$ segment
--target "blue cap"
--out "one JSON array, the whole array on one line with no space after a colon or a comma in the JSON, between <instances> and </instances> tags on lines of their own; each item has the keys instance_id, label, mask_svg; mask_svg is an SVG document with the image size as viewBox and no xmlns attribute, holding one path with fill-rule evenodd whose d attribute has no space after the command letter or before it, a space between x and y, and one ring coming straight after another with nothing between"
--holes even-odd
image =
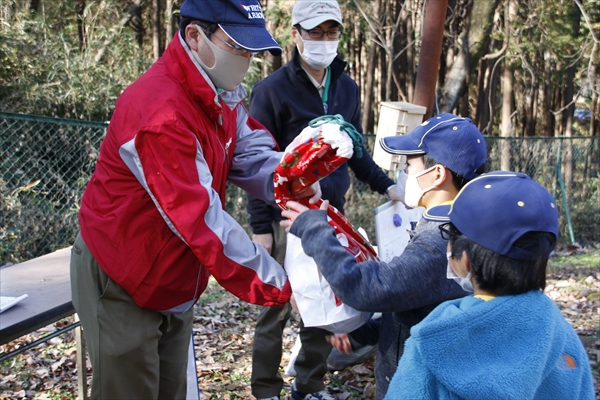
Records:
<instances>
[{"instance_id":1,"label":"blue cap","mask_svg":"<svg viewBox=\"0 0 600 400\"><path fill-rule=\"evenodd\" d=\"M409 133L404 135L384 138L379 142L386 152L396 155L410 156L427 154L438 162L466 179L472 179L479 175L475 172L487 161L487 155L485 141L479 129L467 118L460 117L449 113L445 113L430 118Z\"/></svg>"},{"instance_id":2,"label":"blue cap","mask_svg":"<svg viewBox=\"0 0 600 400\"><path fill-rule=\"evenodd\" d=\"M466 184L458 194L449 210L447 217L460 232L472 241L501 255L516 259L527 260L532 258L531 252L513 245L523 235L528 232L548 232L553 234L557 240L559 235L558 210L555 200L545 188L523 173L507 171L494 171L482 175ZM427 219L440 221L439 215L432 218L425 216Z\"/></svg>"},{"instance_id":3,"label":"blue cap","mask_svg":"<svg viewBox=\"0 0 600 400\"><path fill-rule=\"evenodd\" d=\"M280 55L282 50L276 41L266 29L264 16L258 0L185 0L181 7L180 12L182 17L216 24L238 45L251 52L257 52L268 50L274 55Z\"/></svg>"}]
</instances>

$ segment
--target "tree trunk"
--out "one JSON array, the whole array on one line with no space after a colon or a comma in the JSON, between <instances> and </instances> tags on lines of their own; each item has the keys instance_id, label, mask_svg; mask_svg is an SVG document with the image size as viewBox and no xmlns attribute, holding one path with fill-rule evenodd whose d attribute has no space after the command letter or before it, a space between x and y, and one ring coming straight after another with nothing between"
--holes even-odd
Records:
<instances>
[{"instance_id":1,"label":"tree trunk","mask_svg":"<svg viewBox=\"0 0 600 400\"><path fill-rule=\"evenodd\" d=\"M135 4L130 11L131 24L133 29L135 33L136 40L138 44L139 48L142 48L144 43L145 30L142 10L142 4L144 0L135 0Z\"/></svg>"},{"instance_id":2,"label":"tree trunk","mask_svg":"<svg viewBox=\"0 0 600 400\"><path fill-rule=\"evenodd\" d=\"M367 65L366 81L365 86L365 93L363 103L362 124L363 132L368 132L374 125L372 124L373 118L373 113L372 106L374 90L374 83L376 60L376 56L378 51L378 47L372 38L370 45L369 52L369 57ZM375 3L378 4L379 0ZM376 4L376 9L378 8Z\"/></svg>"},{"instance_id":3,"label":"tree trunk","mask_svg":"<svg viewBox=\"0 0 600 400\"><path fill-rule=\"evenodd\" d=\"M554 109L560 109L564 108L565 104L564 100L563 79L561 78L559 82L554 86ZM563 121L562 114L560 112L554 115L554 136L557 137L563 136L564 132L563 127ZM560 66L557 66L557 70L560 70Z\"/></svg>"},{"instance_id":4,"label":"tree trunk","mask_svg":"<svg viewBox=\"0 0 600 400\"><path fill-rule=\"evenodd\" d=\"M565 136L569 138L573 136L572 126L575 107L574 98L573 100L574 92L575 65L571 65L568 69L565 93L565 104L569 104L564 111L565 115ZM566 191L572 196L573 174L573 145L572 140L567 140L564 147L565 151L563 161L565 184ZM573 39L577 39L581 21L579 8L573 6L571 9L570 15L572 26L572 31L571 35Z\"/></svg>"},{"instance_id":5,"label":"tree trunk","mask_svg":"<svg viewBox=\"0 0 600 400\"><path fill-rule=\"evenodd\" d=\"M470 68L470 65L476 65L483 54L488 48L490 41L494 18L495 11L499 4L500 0L494 0L492 1L473 1L469 13L467 28L460 38L460 49L456 58L453 62L451 67L447 73L442 90L441 109L442 112L448 112L454 109L460 97L464 94L467 87L467 80Z\"/></svg>"},{"instance_id":6,"label":"tree trunk","mask_svg":"<svg viewBox=\"0 0 600 400\"><path fill-rule=\"evenodd\" d=\"M269 51L265 51L263 57L263 61L261 71L261 77L264 78L272 73L281 67L282 63L282 57L272 55ZM266 18L266 28L269 32L273 33L276 28L272 18ZM264 4L264 11L268 10L272 8L276 7L276 0L267 0Z\"/></svg>"},{"instance_id":7,"label":"tree trunk","mask_svg":"<svg viewBox=\"0 0 600 400\"><path fill-rule=\"evenodd\" d=\"M592 95L591 104L590 108L591 114L589 129L589 136L595 136L596 134L597 125L599 121L598 120L600 117L595 111L597 106L599 106L597 92L592 90ZM592 87L594 87L596 79L597 79L596 74L596 67L593 67L592 71L592 75L590 77L590 82L592 83ZM599 107L599 111L600 111L600 107Z\"/></svg>"},{"instance_id":8,"label":"tree trunk","mask_svg":"<svg viewBox=\"0 0 600 400\"><path fill-rule=\"evenodd\" d=\"M163 49L161 45L161 0L152 0L152 13L153 51L153 55L155 62L162 55Z\"/></svg>"},{"instance_id":9,"label":"tree trunk","mask_svg":"<svg viewBox=\"0 0 600 400\"><path fill-rule=\"evenodd\" d=\"M427 2L424 18L424 26L422 34L422 44L420 52L415 92L416 93L412 103L426 107L426 111L423 117L425 119L432 117L437 79L432 79L432 77L437 77L438 73L441 54L444 29L448 0L438 0Z\"/></svg>"},{"instance_id":10,"label":"tree trunk","mask_svg":"<svg viewBox=\"0 0 600 400\"><path fill-rule=\"evenodd\" d=\"M477 125L480 130L482 130L484 126L487 126L487 117L486 119L488 105L486 93L486 84L488 76L489 70L488 66L489 62L482 59L479 63L477 83L477 95L476 112L475 117L473 121L475 125Z\"/></svg>"},{"instance_id":11,"label":"tree trunk","mask_svg":"<svg viewBox=\"0 0 600 400\"><path fill-rule=\"evenodd\" d=\"M86 5L86 0L78 0L77 5L77 23L79 43L79 48L80 52L84 50L87 42L85 26L84 13Z\"/></svg>"},{"instance_id":12,"label":"tree trunk","mask_svg":"<svg viewBox=\"0 0 600 400\"><path fill-rule=\"evenodd\" d=\"M32 12L37 12L39 8L40 0L31 0L30 4L29 5L29 10Z\"/></svg>"},{"instance_id":13,"label":"tree trunk","mask_svg":"<svg viewBox=\"0 0 600 400\"><path fill-rule=\"evenodd\" d=\"M406 51L406 64L405 68L406 72L406 77L405 82L407 98L412 99L414 98L415 82L415 70L414 65L416 54L414 45L410 45ZM405 10L406 37L406 41L407 45L414 42L415 36L415 32L414 27L412 23L412 19L408 12Z\"/></svg>"},{"instance_id":14,"label":"tree trunk","mask_svg":"<svg viewBox=\"0 0 600 400\"><path fill-rule=\"evenodd\" d=\"M543 75L539 69L542 58L539 52L534 52L535 59L531 66L532 72L531 83L532 91L527 107L526 116L524 126L524 135L530 137L536 135L537 118L538 114L539 92L539 83L538 76Z\"/></svg>"},{"instance_id":15,"label":"tree trunk","mask_svg":"<svg viewBox=\"0 0 600 400\"><path fill-rule=\"evenodd\" d=\"M502 100L501 123L500 135L505 138L512 137L512 122L511 117L512 111L512 101L514 81L514 73L511 66L509 56L504 61L504 67L502 83ZM508 0L505 11L505 39L509 45L513 35L512 23L516 15L517 7L515 0ZM503 139L501 151L501 170L511 170L510 147L510 142Z\"/></svg>"},{"instance_id":16,"label":"tree trunk","mask_svg":"<svg viewBox=\"0 0 600 400\"><path fill-rule=\"evenodd\" d=\"M363 100L362 115L362 120L363 132L368 132L373 127L371 115L373 115L372 109L374 108L377 114L377 104L373 104L374 100L375 78L375 68L377 60L377 43L375 43L375 33L371 32L371 43L369 47L369 58L367 62L367 68L365 83L365 95ZM379 15L380 0L375 0L373 7L375 15Z\"/></svg>"},{"instance_id":17,"label":"tree trunk","mask_svg":"<svg viewBox=\"0 0 600 400\"><path fill-rule=\"evenodd\" d=\"M551 111L553 108L553 89L551 77L551 65L549 55L546 51L544 54L544 71L543 96L542 107L544 114L543 118L544 120L544 136L549 137L554 136L554 117Z\"/></svg>"},{"instance_id":18,"label":"tree trunk","mask_svg":"<svg viewBox=\"0 0 600 400\"><path fill-rule=\"evenodd\" d=\"M164 12L165 22L165 48L170 42L173 38L175 33L177 30L174 20L173 15L173 10L174 0L166 0L165 13Z\"/></svg>"}]
</instances>

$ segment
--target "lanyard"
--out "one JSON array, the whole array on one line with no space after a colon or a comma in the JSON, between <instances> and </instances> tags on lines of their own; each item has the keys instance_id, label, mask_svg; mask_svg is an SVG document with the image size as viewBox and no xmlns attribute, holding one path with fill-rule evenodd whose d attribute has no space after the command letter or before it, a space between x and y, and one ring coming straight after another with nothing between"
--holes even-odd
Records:
<instances>
[{"instance_id":1,"label":"lanyard","mask_svg":"<svg viewBox=\"0 0 600 400\"><path fill-rule=\"evenodd\" d=\"M331 73L330 66L328 66L327 69L327 73L326 80L322 97L322 101L324 109L324 113L327 114L328 112L328 98L331 80Z\"/></svg>"}]
</instances>

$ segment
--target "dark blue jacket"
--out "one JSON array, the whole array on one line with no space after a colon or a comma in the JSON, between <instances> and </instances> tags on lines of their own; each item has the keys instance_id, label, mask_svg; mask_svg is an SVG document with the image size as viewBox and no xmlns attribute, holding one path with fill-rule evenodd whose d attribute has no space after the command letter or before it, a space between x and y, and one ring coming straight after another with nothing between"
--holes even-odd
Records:
<instances>
[{"instance_id":1,"label":"dark blue jacket","mask_svg":"<svg viewBox=\"0 0 600 400\"><path fill-rule=\"evenodd\" d=\"M383 399L404 349L404 343L409 336L411 327L420 322L441 302L467 295L457 283L446 277L447 265L446 251L447 241L442 238L438 229L439 223L421 220L415 229L415 233L402 254L388 262L368 261L357 263L354 257L340 244L333 229L328 223L325 211L311 210L298 215L289 232L301 238L304 252L313 258L323 276L327 281L338 298L344 303L360 311L382 312L379 334L378 353L376 357L375 375L376 379L376 399Z\"/></svg>"},{"instance_id":2,"label":"dark blue jacket","mask_svg":"<svg viewBox=\"0 0 600 400\"><path fill-rule=\"evenodd\" d=\"M305 128L312 119L324 115L324 108L321 96L300 64L300 56L294 48L291 61L271 75L257 83L251 92L249 114L265 126L272 134L282 150ZM364 149L362 158L354 156L330 175L320 181L323 199L329 200L332 205L342 212L345 201L344 196L350 185L348 165L360 181L369 183L371 189L382 194L394 183L373 161L368 151ZM360 95L358 86L344 71L346 63L336 56L330 67L331 81L328 102L328 115L340 114L362 134L361 120ZM272 233L271 222L282 220L281 211L248 194L247 210L250 215L250 224L254 234Z\"/></svg>"}]
</instances>

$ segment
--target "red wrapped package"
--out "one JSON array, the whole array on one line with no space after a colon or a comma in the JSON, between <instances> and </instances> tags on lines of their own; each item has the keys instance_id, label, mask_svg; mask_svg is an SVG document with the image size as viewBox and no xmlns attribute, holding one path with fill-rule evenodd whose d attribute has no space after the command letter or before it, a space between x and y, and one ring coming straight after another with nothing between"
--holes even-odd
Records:
<instances>
[{"instance_id":1,"label":"red wrapped package","mask_svg":"<svg viewBox=\"0 0 600 400\"><path fill-rule=\"evenodd\" d=\"M295 195L329 174L351 158L354 151L360 152L362 148L363 138L361 134L356 131L352 125L344 121L341 116L323 116L312 121L287 148L281 161L274 173L276 203L283 209L288 201L292 200L297 201L312 209L319 209L321 202L310 204L307 199L300 199ZM327 211L329 222L335 229L337 234L343 234L347 239L348 245L343 246L359 261L370 259L378 259L375 251L369 241L356 231L348 219L334 207L330 205Z\"/></svg>"}]
</instances>

